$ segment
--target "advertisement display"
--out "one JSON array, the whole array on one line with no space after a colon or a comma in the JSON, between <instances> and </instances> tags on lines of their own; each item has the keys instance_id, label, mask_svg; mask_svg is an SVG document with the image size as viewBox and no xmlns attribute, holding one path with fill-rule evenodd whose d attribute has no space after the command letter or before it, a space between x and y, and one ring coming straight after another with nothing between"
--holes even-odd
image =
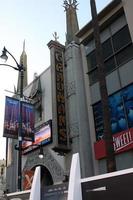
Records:
<instances>
[{"instance_id":1,"label":"advertisement display","mask_svg":"<svg viewBox=\"0 0 133 200\"><path fill-rule=\"evenodd\" d=\"M128 126L129 128L133 127L133 85L131 85L129 86L123 90L123 98L126 112L127 116Z\"/></svg>"},{"instance_id":2,"label":"advertisement display","mask_svg":"<svg viewBox=\"0 0 133 200\"><path fill-rule=\"evenodd\" d=\"M111 120L111 124L112 134L115 134L125 130L133 127L133 85L129 85L129 86L114 94L110 96L109 97L109 104ZM96 140L104 139L103 138L103 118L101 101L93 106L94 117L96 134Z\"/></svg>"},{"instance_id":3,"label":"advertisement display","mask_svg":"<svg viewBox=\"0 0 133 200\"><path fill-rule=\"evenodd\" d=\"M34 175L34 170L27 170L23 172L23 190L30 190L31 188Z\"/></svg>"},{"instance_id":4,"label":"advertisement display","mask_svg":"<svg viewBox=\"0 0 133 200\"><path fill-rule=\"evenodd\" d=\"M22 134L23 140L30 141L34 141L34 129L35 119L35 115L34 106L31 104L26 102L22 102Z\"/></svg>"},{"instance_id":5,"label":"advertisement display","mask_svg":"<svg viewBox=\"0 0 133 200\"><path fill-rule=\"evenodd\" d=\"M110 96L109 97L109 103L111 122L112 135L113 139L114 151L116 154L127 151L131 149L133 149L133 84ZM96 141L94 144L95 158L97 159L101 159L106 157L105 141L104 142L103 132L104 128L103 127L103 123L102 106L100 101L99 103L95 104L93 108L95 125L96 135Z\"/></svg>"},{"instance_id":6,"label":"advertisement display","mask_svg":"<svg viewBox=\"0 0 133 200\"><path fill-rule=\"evenodd\" d=\"M37 148L39 148L39 145L44 145L48 144L52 142L52 121L50 120L46 122L35 129L35 131L34 142L28 141L23 141L22 146L23 150L23 154L25 154Z\"/></svg>"},{"instance_id":7,"label":"advertisement display","mask_svg":"<svg viewBox=\"0 0 133 200\"><path fill-rule=\"evenodd\" d=\"M3 136L6 137L13 138L17 139L18 138L18 134L19 120L19 100L13 98L7 97L6 96L5 105L5 111L4 126L4 131Z\"/></svg>"},{"instance_id":8,"label":"advertisement display","mask_svg":"<svg viewBox=\"0 0 133 200\"><path fill-rule=\"evenodd\" d=\"M5 137L17 139L18 137L20 112L19 110L20 108L20 101L17 99L9 97L6 97L5 105L5 109L4 126L4 131L3 136ZM22 102L22 136L23 140L35 141L34 140L34 108L32 104L26 102Z\"/></svg>"},{"instance_id":9,"label":"advertisement display","mask_svg":"<svg viewBox=\"0 0 133 200\"><path fill-rule=\"evenodd\" d=\"M126 130L113 135L113 143L115 155L116 154L120 153L133 149L133 128L131 128ZM106 157L107 156L106 153L105 142L102 138L102 140L100 140L94 143L94 147L95 157L97 159L101 159Z\"/></svg>"}]
</instances>

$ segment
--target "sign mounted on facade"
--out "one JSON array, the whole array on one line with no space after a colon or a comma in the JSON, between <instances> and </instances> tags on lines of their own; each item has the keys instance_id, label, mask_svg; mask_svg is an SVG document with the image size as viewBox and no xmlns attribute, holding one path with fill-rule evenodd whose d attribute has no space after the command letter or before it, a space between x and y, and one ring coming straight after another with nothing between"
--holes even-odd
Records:
<instances>
[{"instance_id":1,"label":"sign mounted on facade","mask_svg":"<svg viewBox=\"0 0 133 200\"><path fill-rule=\"evenodd\" d=\"M52 121L50 120L37 127L35 131L34 142L28 141L23 141L22 146L23 150L23 154L25 154L37 148L39 148L39 145L45 145L50 143L51 141L52 143Z\"/></svg>"},{"instance_id":2,"label":"sign mounted on facade","mask_svg":"<svg viewBox=\"0 0 133 200\"><path fill-rule=\"evenodd\" d=\"M133 128L129 128L131 129L128 129L119 133L113 135L113 140L114 150L116 154L119 153L127 151L131 149L133 149ZM96 159L101 159L105 157L106 157L105 142L104 140L101 140L99 141L94 144L95 155Z\"/></svg>"},{"instance_id":3,"label":"sign mounted on facade","mask_svg":"<svg viewBox=\"0 0 133 200\"><path fill-rule=\"evenodd\" d=\"M58 140L58 144L66 146L67 144L67 138L66 121L65 102L64 86L64 82L63 65L64 65L63 58L63 52L59 51L55 51L55 67L56 85L56 93L57 111L57 122Z\"/></svg>"},{"instance_id":4,"label":"sign mounted on facade","mask_svg":"<svg viewBox=\"0 0 133 200\"><path fill-rule=\"evenodd\" d=\"M68 183L65 183L61 184L53 185L49 186L45 186L44 191L42 193L42 198L46 200L63 200L67 199L68 193Z\"/></svg>"}]
</instances>

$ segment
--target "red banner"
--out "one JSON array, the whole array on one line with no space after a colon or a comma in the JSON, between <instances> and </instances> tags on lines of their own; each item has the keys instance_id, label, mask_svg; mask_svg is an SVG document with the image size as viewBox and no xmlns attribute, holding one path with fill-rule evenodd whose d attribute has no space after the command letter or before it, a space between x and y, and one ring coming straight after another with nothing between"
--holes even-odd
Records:
<instances>
[{"instance_id":1,"label":"red banner","mask_svg":"<svg viewBox=\"0 0 133 200\"><path fill-rule=\"evenodd\" d=\"M113 136L113 140L114 150L116 154L119 153L127 151L131 149L133 149L133 128L131 128L121 132L114 135ZM103 140L101 140L99 141L95 143L94 142L94 147L95 155L96 159L101 159L106 157L105 141Z\"/></svg>"}]
</instances>

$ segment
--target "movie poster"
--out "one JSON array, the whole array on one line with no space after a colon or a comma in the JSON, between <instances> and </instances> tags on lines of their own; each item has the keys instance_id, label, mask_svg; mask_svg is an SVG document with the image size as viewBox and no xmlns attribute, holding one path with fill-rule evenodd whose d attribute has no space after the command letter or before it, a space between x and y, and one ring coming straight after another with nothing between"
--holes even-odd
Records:
<instances>
[{"instance_id":1,"label":"movie poster","mask_svg":"<svg viewBox=\"0 0 133 200\"><path fill-rule=\"evenodd\" d=\"M5 105L5 111L4 126L4 132L3 136L6 137L17 139L18 138L18 134L19 120L19 100L13 98L7 97L6 96Z\"/></svg>"},{"instance_id":2,"label":"movie poster","mask_svg":"<svg viewBox=\"0 0 133 200\"><path fill-rule=\"evenodd\" d=\"M25 170L27 171L23 171L23 190L30 190L31 188L34 175L34 170Z\"/></svg>"},{"instance_id":3,"label":"movie poster","mask_svg":"<svg viewBox=\"0 0 133 200\"><path fill-rule=\"evenodd\" d=\"M5 104L5 109L4 126L4 131L3 136L5 137L17 139L18 137L19 128L20 110L19 112L20 105L20 101L17 99L9 97L6 97ZM34 109L33 105L30 104L26 102L22 102L22 132L21 132L23 140L35 141L34 140Z\"/></svg>"},{"instance_id":4,"label":"movie poster","mask_svg":"<svg viewBox=\"0 0 133 200\"><path fill-rule=\"evenodd\" d=\"M109 97L109 107L110 111L111 123L112 134L115 134L125 130L133 127L133 85L130 85L110 96ZM103 133L104 129L103 124L103 120L102 105L100 101L93 106L94 117L96 134L96 140L104 139L103 138Z\"/></svg>"},{"instance_id":5,"label":"movie poster","mask_svg":"<svg viewBox=\"0 0 133 200\"><path fill-rule=\"evenodd\" d=\"M26 102L22 102L22 134L23 140L32 141L34 141L34 125L35 121L34 108L32 104Z\"/></svg>"}]
</instances>

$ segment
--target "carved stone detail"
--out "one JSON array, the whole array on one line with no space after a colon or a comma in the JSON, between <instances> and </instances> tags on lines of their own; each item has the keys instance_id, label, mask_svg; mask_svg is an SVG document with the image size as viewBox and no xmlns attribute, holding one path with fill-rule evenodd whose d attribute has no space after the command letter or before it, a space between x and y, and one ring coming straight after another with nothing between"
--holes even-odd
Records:
<instances>
[{"instance_id":1,"label":"carved stone detail","mask_svg":"<svg viewBox=\"0 0 133 200\"><path fill-rule=\"evenodd\" d=\"M69 125L70 135L71 138L74 138L79 136L79 127L78 122L76 122L74 123Z\"/></svg>"},{"instance_id":2,"label":"carved stone detail","mask_svg":"<svg viewBox=\"0 0 133 200\"><path fill-rule=\"evenodd\" d=\"M66 87L66 94L67 98L74 94L76 94L76 88L75 81L71 81L73 82L69 82Z\"/></svg>"},{"instance_id":3,"label":"carved stone detail","mask_svg":"<svg viewBox=\"0 0 133 200\"><path fill-rule=\"evenodd\" d=\"M68 47L66 48L68 48L66 52L65 53L65 60L67 63L68 65L68 61L72 59L73 58L72 53L72 47L70 46ZM67 66L67 65L66 64L66 66Z\"/></svg>"},{"instance_id":4,"label":"carved stone detail","mask_svg":"<svg viewBox=\"0 0 133 200\"><path fill-rule=\"evenodd\" d=\"M63 180L64 178L64 172L60 165L59 164L54 158L51 154L49 150L47 149L45 149L44 154L44 158L42 159L41 160L38 156L39 151L37 151L37 150L31 153L28 157L25 165L24 170L29 170L36 166L37 165L42 165L46 167L49 171L53 179L54 184L55 182L59 182Z\"/></svg>"}]
</instances>

